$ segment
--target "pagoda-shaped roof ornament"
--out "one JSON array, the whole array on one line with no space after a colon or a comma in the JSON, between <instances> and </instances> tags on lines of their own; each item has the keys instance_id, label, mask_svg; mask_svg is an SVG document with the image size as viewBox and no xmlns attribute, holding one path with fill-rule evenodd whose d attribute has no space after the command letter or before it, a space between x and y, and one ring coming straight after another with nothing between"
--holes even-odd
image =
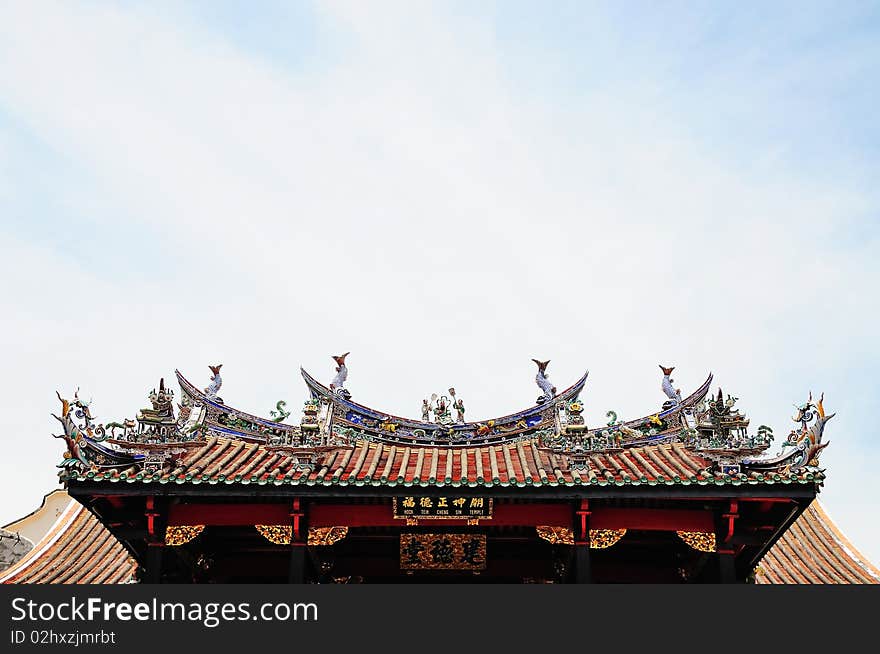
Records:
<instances>
[{"instance_id":1,"label":"pagoda-shaped roof ornament","mask_svg":"<svg viewBox=\"0 0 880 654\"><path fill-rule=\"evenodd\" d=\"M749 419L734 407L738 399L728 394L726 400L720 387L716 397L708 400L707 405L708 409L703 415L698 427L708 434L710 433L721 442L734 444L745 436L749 423Z\"/></svg>"},{"instance_id":2,"label":"pagoda-shaped roof ornament","mask_svg":"<svg viewBox=\"0 0 880 654\"><path fill-rule=\"evenodd\" d=\"M164 386L164 377L160 381L158 393L155 387L148 396L153 408L144 408L137 414L137 420L139 424L138 435L140 440L164 442L170 439L176 431L177 421L174 414L174 391Z\"/></svg>"},{"instance_id":3,"label":"pagoda-shaped roof ornament","mask_svg":"<svg viewBox=\"0 0 880 654\"><path fill-rule=\"evenodd\" d=\"M753 434L748 433L749 419L735 407L738 398L728 394L725 399L723 391L719 388L716 395L711 396L697 404L692 414L692 418L686 422L682 431L682 439L686 446L715 462L719 470L726 474L739 474L746 459L760 454L768 448L773 438L772 429L763 425Z\"/></svg>"}]
</instances>

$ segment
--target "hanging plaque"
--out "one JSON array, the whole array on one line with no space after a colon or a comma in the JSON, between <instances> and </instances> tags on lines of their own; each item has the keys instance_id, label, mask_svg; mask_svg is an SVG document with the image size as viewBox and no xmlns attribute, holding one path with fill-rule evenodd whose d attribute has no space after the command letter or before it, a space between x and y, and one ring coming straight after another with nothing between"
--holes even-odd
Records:
<instances>
[{"instance_id":1,"label":"hanging plaque","mask_svg":"<svg viewBox=\"0 0 880 654\"><path fill-rule=\"evenodd\" d=\"M407 533L400 536L400 568L408 570L483 570L486 566L486 536L482 534L450 534L436 533L422 534Z\"/></svg>"},{"instance_id":2,"label":"hanging plaque","mask_svg":"<svg viewBox=\"0 0 880 654\"><path fill-rule=\"evenodd\" d=\"M436 519L492 519L493 498L474 497L455 497L405 496L393 498L393 517L398 519L413 518Z\"/></svg>"}]
</instances>

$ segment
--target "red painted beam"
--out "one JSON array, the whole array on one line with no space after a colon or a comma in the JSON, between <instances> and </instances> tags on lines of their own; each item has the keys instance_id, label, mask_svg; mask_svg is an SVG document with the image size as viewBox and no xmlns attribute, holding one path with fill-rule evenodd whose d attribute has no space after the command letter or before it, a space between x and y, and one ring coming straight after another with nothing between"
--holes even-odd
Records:
<instances>
[{"instance_id":1,"label":"red painted beam","mask_svg":"<svg viewBox=\"0 0 880 654\"><path fill-rule=\"evenodd\" d=\"M391 505L367 505L315 504L308 509L309 525L315 527L343 525L353 527L376 526L386 526L397 527L406 525L406 520L401 518L394 519ZM494 503L492 519L484 518L480 519L480 524L492 526L558 526L571 527L572 517L571 505L566 503L556 504L506 504ZM438 519L418 518L420 526L433 524L451 526L467 525L467 519Z\"/></svg>"},{"instance_id":2,"label":"red painted beam","mask_svg":"<svg viewBox=\"0 0 880 654\"><path fill-rule=\"evenodd\" d=\"M170 507L168 525L193 525L236 526L260 524L291 525L291 504L177 504ZM590 516L590 529L634 529L672 531L678 530L712 532L714 528L711 513L696 510L650 509L622 509L594 508ZM304 508L309 527L344 526L357 527L374 526L398 527L407 525L405 519L394 519L391 505L323 504L313 504ZM540 525L572 527L572 505L567 503L511 504L495 503L492 519L481 519L480 524L492 526L536 526ZM468 524L466 519L433 519L419 518L419 525L460 526Z\"/></svg>"},{"instance_id":3,"label":"red painted beam","mask_svg":"<svg viewBox=\"0 0 880 654\"><path fill-rule=\"evenodd\" d=\"M168 525L192 525L237 526L259 524L290 524L292 514L290 504L178 504L171 506L168 521ZM309 526L315 527L330 526L405 526L405 519L394 519L391 505L321 504L313 504L305 510ZM571 506L567 504L495 504L492 519L481 519L482 524L501 526L571 526ZM420 518L419 524L467 525L467 519L430 519Z\"/></svg>"},{"instance_id":4,"label":"red painted beam","mask_svg":"<svg viewBox=\"0 0 880 654\"><path fill-rule=\"evenodd\" d=\"M670 509L636 509L594 508L590 517L590 529L630 529L664 531L691 531L714 532L713 515L707 511Z\"/></svg>"},{"instance_id":5,"label":"red painted beam","mask_svg":"<svg viewBox=\"0 0 880 654\"><path fill-rule=\"evenodd\" d=\"M263 524L270 525L291 525L291 504L177 504L170 507L168 525L195 525L232 526Z\"/></svg>"}]
</instances>

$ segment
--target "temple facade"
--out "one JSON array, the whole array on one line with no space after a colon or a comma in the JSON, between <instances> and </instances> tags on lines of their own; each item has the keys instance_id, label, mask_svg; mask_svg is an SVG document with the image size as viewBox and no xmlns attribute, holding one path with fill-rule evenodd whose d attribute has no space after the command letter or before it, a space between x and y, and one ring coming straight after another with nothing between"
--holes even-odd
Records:
<instances>
[{"instance_id":1,"label":"temple facade","mask_svg":"<svg viewBox=\"0 0 880 654\"><path fill-rule=\"evenodd\" d=\"M790 431L775 450L773 429L763 425L753 429L733 397L712 389L713 375L687 396L673 386L672 368L661 366L664 401L641 419L621 420L611 411L605 425L589 427L582 416L588 373L560 392L548 377L548 361L535 360L540 394L531 408L490 420L467 422L464 403L454 390L424 400L419 419L398 417L357 403L348 388L347 354L335 356L335 374L326 386L302 370L308 396L297 425L282 401L267 418L234 408L221 397L221 365L212 365L208 386L200 389L177 371L178 394L162 380L148 396L151 406L120 422L99 422L87 403L58 395L65 453L58 469L70 498L52 526L19 561L0 573L2 582L383 583L393 582L542 583L877 583L879 573L835 528L815 498L826 476L819 464L827 415L821 397L802 403Z\"/></svg>"}]
</instances>

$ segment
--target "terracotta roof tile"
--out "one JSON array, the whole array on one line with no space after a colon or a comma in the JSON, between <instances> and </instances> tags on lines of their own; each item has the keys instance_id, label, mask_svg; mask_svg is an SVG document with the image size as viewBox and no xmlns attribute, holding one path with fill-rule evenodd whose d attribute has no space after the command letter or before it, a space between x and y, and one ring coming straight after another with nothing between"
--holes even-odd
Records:
<instances>
[{"instance_id":1,"label":"terracotta roof tile","mask_svg":"<svg viewBox=\"0 0 880 654\"><path fill-rule=\"evenodd\" d=\"M804 583L814 584L837 583L880 583L880 571L861 554L836 527L817 499L803 513L798 519L780 538L758 565L757 583L768 584L781 584Z\"/></svg>"},{"instance_id":2,"label":"terracotta roof tile","mask_svg":"<svg viewBox=\"0 0 880 654\"><path fill-rule=\"evenodd\" d=\"M517 440L480 447L400 446L362 440L321 453L277 446L261 445L223 438L212 438L203 445L193 445L181 459L154 475L144 474L135 466L123 473L71 474L70 479L116 482L237 483L270 483L290 485L313 483L349 485L443 484L517 485L596 484L604 486L615 485L712 483L718 484L767 483L813 483L822 477L812 473L785 475L723 475L712 472L712 462L679 444L649 445L619 450L588 453L586 467L571 466L568 456L540 448L535 439ZM303 463L304 454L314 463Z\"/></svg>"},{"instance_id":3,"label":"terracotta roof tile","mask_svg":"<svg viewBox=\"0 0 880 654\"><path fill-rule=\"evenodd\" d=\"M137 566L126 550L94 516L75 500L71 500L50 530L27 555L0 575L0 582L9 584L30 583L74 584L79 583L126 583L132 580Z\"/></svg>"}]
</instances>

